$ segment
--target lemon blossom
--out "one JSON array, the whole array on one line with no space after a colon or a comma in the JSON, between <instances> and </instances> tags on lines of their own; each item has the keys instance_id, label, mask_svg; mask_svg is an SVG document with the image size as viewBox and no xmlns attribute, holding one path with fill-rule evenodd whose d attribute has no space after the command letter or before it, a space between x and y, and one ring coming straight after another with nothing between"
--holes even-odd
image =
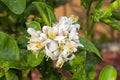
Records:
<instances>
[{"instance_id":1,"label":"lemon blossom","mask_svg":"<svg viewBox=\"0 0 120 80\"><path fill-rule=\"evenodd\" d=\"M28 41L29 44L27 46L28 50L34 51L33 52L36 56L37 58L38 54L39 50L40 50L45 46L47 38L46 34L45 34L40 31L36 31L36 30L32 28L28 28L27 32L32 36L29 38L29 43Z\"/></svg>"},{"instance_id":2,"label":"lemon blossom","mask_svg":"<svg viewBox=\"0 0 120 80\"><path fill-rule=\"evenodd\" d=\"M53 25L52 27L48 26L43 26L42 30L36 31L36 30L32 28L28 28L27 32L32 36L28 39L30 39L28 43L30 43L27 46L28 50L31 50L36 53L40 51L41 49L44 50L45 55L49 58L58 62L56 62L56 67L57 67L61 68L65 62L69 61L70 60L74 59L75 55L74 54L77 50L77 48L78 46L83 47L83 46L79 41L78 31L80 27L80 25L76 23L78 19L78 17L72 16L68 18L65 16L64 16L60 18L59 22ZM36 56L38 55L37 53Z\"/></svg>"}]
</instances>

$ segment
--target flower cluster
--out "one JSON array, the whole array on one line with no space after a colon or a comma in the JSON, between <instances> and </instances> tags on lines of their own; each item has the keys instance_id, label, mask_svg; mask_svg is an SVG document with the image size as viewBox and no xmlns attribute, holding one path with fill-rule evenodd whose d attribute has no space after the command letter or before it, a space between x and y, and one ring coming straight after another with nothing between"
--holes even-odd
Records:
<instances>
[{"instance_id":1,"label":"flower cluster","mask_svg":"<svg viewBox=\"0 0 120 80\"><path fill-rule=\"evenodd\" d=\"M28 50L34 51L33 52L36 56L37 58L39 50L44 50L44 52L47 57L57 61L56 63L56 67L57 67L61 68L64 63L65 62L71 60L75 57L74 54L77 50L78 45L79 46L83 47L83 46L81 43L80 45L78 33L77 31L80 27L80 25L76 23L78 19L77 17L73 16L72 16L68 18L64 16L62 17L61 17L58 23L53 25L53 27L47 26L43 26L42 30L36 31L36 30L32 28L28 28L27 32L31 35L29 42L29 44L27 46Z\"/></svg>"}]
</instances>

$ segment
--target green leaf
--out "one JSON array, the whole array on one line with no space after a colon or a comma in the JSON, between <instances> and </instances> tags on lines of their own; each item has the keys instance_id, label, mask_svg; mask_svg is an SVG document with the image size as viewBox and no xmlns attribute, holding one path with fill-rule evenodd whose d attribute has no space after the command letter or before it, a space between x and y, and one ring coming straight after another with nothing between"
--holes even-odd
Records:
<instances>
[{"instance_id":1,"label":"green leaf","mask_svg":"<svg viewBox=\"0 0 120 80\"><path fill-rule=\"evenodd\" d=\"M21 66L26 67L28 67L27 58L27 50L25 49L20 49L20 62Z\"/></svg>"},{"instance_id":2,"label":"green leaf","mask_svg":"<svg viewBox=\"0 0 120 80\"><path fill-rule=\"evenodd\" d=\"M14 72L9 70L9 71L5 73L6 80L19 80L17 76Z\"/></svg>"},{"instance_id":3,"label":"green leaf","mask_svg":"<svg viewBox=\"0 0 120 80\"><path fill-rule=\"evenodd\" d=\"M71 64L72 69L71 69L73 73L73 76L71 80L86 80L85 67L86 54L85 50L84 52L81 52L74 57L76 58L70 61L70 66Z\"/></svg>"},{"instance_id":4,"label":"green leaf","mask_svg":"<svg viewBox=\"0 0 120 80\"><path fill-rule=\"evenodd\" d=\"M104 0L99 0L95 8L96 9L100 9L102 7L103 1Z\"/></svg>"},{"instance_id":5,"label":"green leaf","mask_svg":"<svg viewBox=\"0 0 120 80\"><path fill-rule=\"evenodd\" d=\"M114 29L118 30L119 32L120 30L120 26L114 18L110 18L106 19L103 19L100 21L108 25Z\"/></svg>"},{"instance_id":6,"label":"green leaf","mask_svg":"<svg viewBox=\"0 0 120 80\"><path fill-rule=\"evenodd\" d=\"M0 57L0 67L4 69L6 73L9 69L10 68L19 69L19 67L18 63L5 60L6 59L1 59Z\"/></svg>"},{"instance_id":7,"label":"green leaf","mask_svg":"<svg viewBox=\"0 0 120 80\"><path fill-rule=\"evenodd\" d=\"M24 10L26 6L26 0L1 0L12 12L16 14L20 14L23 13Z\"/></svg>"},{"instance_id":8,"label":"green leaf","mask_svg":"<svg viewBox=\"0 0 120 80\"><path fill-rule=\"evenodd\" d=\"M28 78L22 78L19 80L31 80Z\"/></svg>"},{"instance_id":9,"label":"green leaf","mask_svg":"<svg viewBox=\"0 0 120 80\"><path fill-rule=\"evenodd\" d=\"M5 71L5 72L9 70L9 68L18 68L19 54L19 50L16 42L13 38L6 34L2 32L0 32L0 67L4 69Z\"/></svg>"},{"instance_id":10,"label":"green leaf","mask_svg":"<svg viewBox=\"0 0 120 80\"><path fill-rule=\"evenodd\" d=\"M0 70L0 78L4 76L5 72L1 67Z\"/></svg>"},{"instance_id":11,"label":"green leaf","mask_svg":"<svg viewBox=\"0 0 120 80\"><path fill-rule=\"evenodd\" d=\"M95 54L90 54L88 51L86 55L85 65L86 79L87 80L94 80L95 74L95 66L97 62L97 58Z\"/></svg>"},{"instance_id":12,"label":"green leaf","mask_svg":"<svg viewBox=\"0 0 120 80\"><path fill-rule=\"evenodd\" d=\"M112 17L118 20L120 20L120 12L112 12Z\"/></svg>"},{"instance_id":13,"label":"green leaf","mask_svg":"<svg viewBox=\"0 0 120 80\"><path fill-rule=\"evenodd\" d=\"M110 18L112 16L112 12L113 10L118 8L119 6L120 8L120 0L116 0L110 4L107 8L108 9L103 10L99 8L97 10L97 7L94 11L94 17L93 15L94 21L98 21L104 19ZM99 5L98 4L98 6L99 6Z\"/></svg>"},{"instance_id":14,"label":"green leaf","mask_svg":"<svg viewBox=\"0 0 120 80\"><path fill-rule=\"evenodd\" d=\"M32 22L26 23L27 27L29 27L33 28L37 30L41 30L41 27L39 23L35 21L30 21Z\"/></svg>"},{"instance_id":15,"label":"green leaf","mask_svg":"<svg viewBox=\"0 0 120 80\"><path fill-rule=\"evenodd\" d=\"M30 51L28 51L27 55L27 59L29 60L27 60L29 65L32 67L38 66L42 61L44 57L44 55L43 51L39 52L37 59L36 56Z\"/></svg>"},{"instance_id":16,"label":"green leaf","mask_svg":"<svg viewBox=\"0 0 120 80\"><path fill-rule=\"evenodd\" d=\"M81 37L79 38L81 45L82 43L84 47L82 48L89 52L95 53L98 57L102 59L102 58L98 50L94 45L92 42L85 38Z\"/></svg>"},{"instance_id":17,"label":"green leaf","mask_svg":"<svg viewBox=\"0 0 120 80\"><path fill-rule=\"evenodd\" d=\"M41 23L43 22L41 18L35 18L35 21Z\"/></svg>"},{"instance_id":18,"label":"green leaf","mask_svg":"<svg viewBox=\"0 0 120 80\"><path fill-rule=\"evenodd\" d=\"M54 24L52 23L55 22L56 22L56 18L54 13L52 12L54 12L52 8L49 6L46 7L49 19L50 25Z\"/></svg>"},{"instance_id":19,"label":"green leaf","mask_svg":"<svg viewBox=\"0 0 120 80\"><path fill-rule=\"evenodd\" d=\"M100 73L99 78L99 80L116 80L117 76L117 72L115 68L112 66L105 66Z\"/></svg>"},{"instance_id":20,"label":"green leaf","mask_svg":"<svg viewBox=\"0 0 120 80\"><path fill-rule=\"evenodd\" d=\"M18 62L19 58L19 50L16 42L13 38L6 34L2 32L0 32L0 58L4 59L5 60L11 62L9 61L14 62Z\"/></svg>"},{"instance_id":21,"label":"green leaf","mask_svg":"<svg viewBox=\"0 0 120 80\"><path fill-rule=\"evenodd\" d=\"M27 46L27 44L28 40L26 35L22 35L24 36L19 36L17 40L17 41L19 48L25 49Z\"/></svg>"},{"instance_id":22,"label":"green leaf","mask_svg":"<svg viewBox=\"0 0 120 80\"><path fill-rule=\"evenodd\" d=\"M6 80L5 76L4 76L0 78L0 80Z\"/></svg>"},{"instance_id":23,"label":"green leaf","mask_svg":"<svg viewBox=\"0 0 120 80\"><path fill-rule=\"evenodd\" d=\"M56 18L54 12L52 8L46 4L41 2L33 2L33 3L37 8L41 15L44 23L50 26L52 26L52 25L56 20Z\"/></svg>"}]
</instances>

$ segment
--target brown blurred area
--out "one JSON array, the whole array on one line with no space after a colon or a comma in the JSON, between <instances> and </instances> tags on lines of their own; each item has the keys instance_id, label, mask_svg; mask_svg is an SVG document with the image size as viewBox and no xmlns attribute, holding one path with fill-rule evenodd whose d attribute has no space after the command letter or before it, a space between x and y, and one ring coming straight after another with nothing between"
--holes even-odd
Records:
<instances>
[{"instance_id":1,"label":"brown blurred area","mask_svg":"<svg viewBox=\"0 0 120 80\"><path fill-rule=\"evenodd\" d=\"M107 25L103 23L99 22L98 21L95 25L94 30L93 28L94 35L94 39L99 39L102 35L106 35L109 38L113 39L113 42L111 43L105 43L102 48L103 48L101 52L101 54L103 58L103 62L99 64L96 65L96 75L95 80L99 80L98 79L99 74L103 67L107 65L111 65L115 67L117 69L118 75L117 80L120 80L120 57L119 59L120 53L120 32L117 32L119 31L113 29ZM55 9L55 14L58 20L61 16L66 16L68 17L72 15L78 16L80 21L80 24L82 28L82 30L80 30L80 36L84 36L86 24L86 11L84 7L80 5L82 4L81 3L80 0L67 0L66 4L58 7L56 8ZM104 3L103 4L102 9L106 9L108 5L109 5L112 0L104 0ZM90 10L91 15L93 12L94 7L96 6L96 2L95 1L92 5L91 9ZM116 10L116 11L120 11L120 8ZM35 79L31 79L34 80L39 80L37 79L33 78ZM35 71L34 73L38 72L35 70L34 70ZM35 75L33 74L32 74L33 76Z\"/></svg>"},{"instance_id":2,"label":"brown blurred area","mask_svg":"<svg viewBox=\"0 0 120 80\"><path fill-rule=\"evenodd\" d=\"M56 8L55 9L55 13L57 17L58 20L61 16L68 16L68 17L72 15L78 16L81 24L81 26L83 30L80 31L80 35L81 35L83 36L86 29L85 28L86 24L85 26L86 22L86 11L84 7L80 5L82 4L81 3L80 0L67 0L66 4L58 7ZM94 38L97 39L98 39L102 36L100 35L105 35L109 38L113 39L115 41L120 41L120 36L119 38L120 32L117 31L113 29L107 25L103 23L99 22L97 23L96 23L93 31L94 33ZM102 9L106 9L108 5L109 5L112 0L104 0L104 2L102 8ZM91 15L93 12L94 7L96 6L96 2L95 1L92 5L91 9L90 10ZM119 9L116 9L120 11L120 7Z\"/></svg>"},{"instance_id":3,"label":"brown blurred area","mask_svg":"<svg viewBox=\"0 0 120 80\"><path fill-rule=\"evenodd\" d=\"M99 22L98 22L94 24L96 25L95 26L93 30L94 34L94 39L98 39L103 35L107 36L107 37L112 39L113 40L112 43L105 43L101 52L101 54L103 58L104 61L100 64L97 64L96 67L96 76L95 80L98 80L99 73L103 67L107 65L111 65L115 67L117 69L118 75L117 80L120 80L120 57L119 59L120 53L120 32L119 32L116 30L115 30L109 26L103 23ZM80 0L67 0L67 3L65 5L55 8L55 13L57 17L58 20L60 17L61 16L68 16L68 17L72 15L78 16L80 21L80 26L81 24L82 30L80 31L80 35L83 36L85 32L86 28L85 30L86 24L86 11L84 7L80 5L82 4L81 3ZM104 0L104 2L102 8L102 9L106 9L108 5L109 5L112 0ZM91 7L90 12L92 15L94 7L96 6L96 2L94 2ZM119 9L115 10L116 11L120 11L120 7Z\"/></svg>"}]
</instances>

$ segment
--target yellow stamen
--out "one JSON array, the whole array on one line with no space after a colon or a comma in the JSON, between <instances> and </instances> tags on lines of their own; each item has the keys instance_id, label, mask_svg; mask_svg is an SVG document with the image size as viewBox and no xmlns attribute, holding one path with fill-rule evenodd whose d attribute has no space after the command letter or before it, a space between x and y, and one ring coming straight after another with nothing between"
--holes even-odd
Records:
<instances>
[{"instance_id":1,"label":"yellow stamen","mask_svg":"<svg viewBox=\"0 0 120 80\"><path fill-rule=\"evenodd\" d=\"M73 48L73 46L69 44L68 47L68 48L71 52Z\"/></svg>"},{"instance_id":2,"label":"yellow stamen","mask_svg":"<svg viewBox=\"0 0 120 80\"><path fill-rule=\"evenodd\" d=\"M37 48L41 49L42 48L42 44L41 43L37 43L36 46Z\"/></svg>"},{"instance_id":3,"label":"yellow stamen","mask_svg":"<svg viewBox=\"0 0 120 80\"><path fill-rule=\"evenodd\" d=\"M29 42L30 44L34 43L34 41L30 39Z\"/></svg>"},{"instance_id":4,"label":"yellow stamen","mask_svg":"<svg viewBox=\"0 0 120 80\"><path fill-rule=\"evenodd\" d=\"M60 45L60 50L64 50L64 45Z\"/></svg>"},{"instance_id":5,"label":"yellow stamen","mask_svg":"<svg viewBox=\"0 0 120 80\"><path fill-rule=\"evenodd\" d=\"M55 39L53 38L57 35L55 33L51 32L49 32L48 35L51 39Z\"/></svg>"},{"instance_id":6,"label":"yellow stamen","mask_svg":"<svg viewBox=\"0 0 120 80\"><path fill-rule=\"evenodd\" d=\"M61 68L63 66L63 62L61 60L57 65L57 67Z\"/></svg>"},{"instance_id":7,"label":"yellow stamen","mask_svg":"<svg viewBox=\"0 0 120 80\"><path fill-rule=\"evenodd\" d=\"M78 19L78 17L73 15L72 14L71 18L73 22L77 21Z\"/></svg>"}]
</instances>

